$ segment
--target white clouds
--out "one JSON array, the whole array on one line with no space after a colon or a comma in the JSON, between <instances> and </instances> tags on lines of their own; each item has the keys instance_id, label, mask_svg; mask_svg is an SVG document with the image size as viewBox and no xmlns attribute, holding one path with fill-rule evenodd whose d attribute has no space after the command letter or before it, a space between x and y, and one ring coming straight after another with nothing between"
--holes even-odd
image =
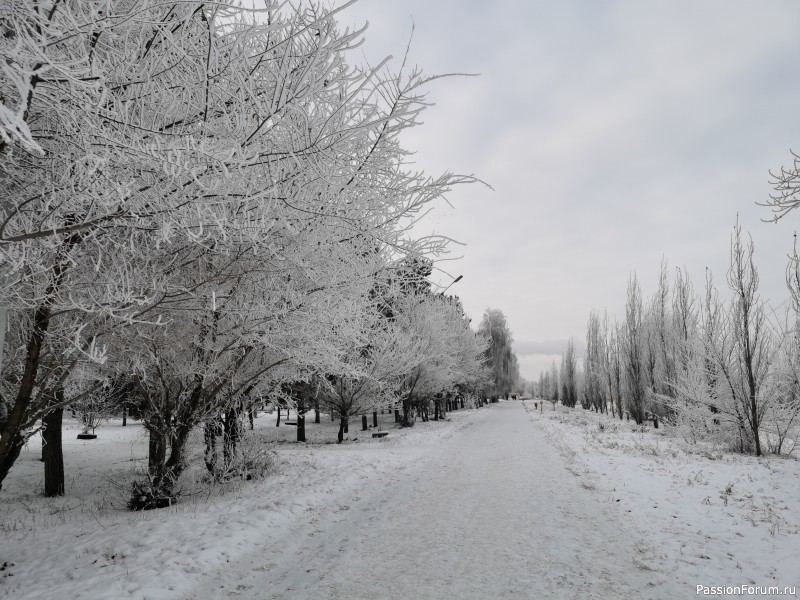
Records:
<instances>
[{"instance_id":1,"label":"white clouds","mask_svg":"<svg viewBox=\"0 0 800 600\"><path fill-rule=\"evenodd\" d=\"M767 170L789 161L788 148L800 146L800 76L794 75L800 40L795 31L800 18L800 5L779 0L710 2L678 1L668 3L510 0L491 2L361 0L352 16L370 15L373 28L367 34L367 49L402 55L410 28L410 13L417 23L411 58L430 72L482 72L481 78L446 80L431 86L430 98L439 104L425 115L426 124L406 140L417 150L418 164L433 172L446 169L475 173L493 185L495 192L476 186L454 190L450 197L456 208L431 217L425 224L467 243L462 262L445 267L465 276L453 290L477 320L488 305L503 310L517 340L582 338L589 310L607 307L612 315L622 313L626 282L632 270L638 271L645 295L653 290L662 255L674 266L686 266L699 289L707 265L714 271L716 281L724 284L730 232L738 212L743 226L753 234L764 294L778 304L785 296L782 270L800 214L775 227L759 222L770 214L753 204L769 194ZM520 360L524 377L537 378L539 360Z\"/></svg>"}]
</instances>

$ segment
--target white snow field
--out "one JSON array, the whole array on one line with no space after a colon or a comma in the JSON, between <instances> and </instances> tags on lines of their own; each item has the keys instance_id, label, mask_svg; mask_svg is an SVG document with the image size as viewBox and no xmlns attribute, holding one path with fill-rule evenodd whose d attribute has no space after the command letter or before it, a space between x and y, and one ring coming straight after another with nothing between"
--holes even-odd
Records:
<instances>
[{"instance_id":1,"label":"white snow field","mask_svg":"<svg viewBox=\"0 0 800 600\"><path fill-rule=\"evenodd\" d=\"M0 494L0 590L0 596L23 599L216 599L301 599L694 598L699 586L781 586L800 586L800 469L796 460L716 454L686 446L652 431L581 410L534 411L531 403L503 402L477 410L452 412L444 422L418 423L413 429L391 429L388 439L374 440L355 423L346 444L320 444L335 437L332 423L309 424L309 444L274 443L290 437L294 429L274 426L274 415L257 419L255 444L276 450L275 474L260 480L210 488L187 483L188 496L171 508L132 514L123 507L133 467L145 457L146 441L139 428L110 425L99 430L95 446L73 440L75 431L64 431L68 495L56 500L38 497L42 469L36 439L31 440ZM748 593L705 597L771 597Z\"/></svg>"}]
</instances>

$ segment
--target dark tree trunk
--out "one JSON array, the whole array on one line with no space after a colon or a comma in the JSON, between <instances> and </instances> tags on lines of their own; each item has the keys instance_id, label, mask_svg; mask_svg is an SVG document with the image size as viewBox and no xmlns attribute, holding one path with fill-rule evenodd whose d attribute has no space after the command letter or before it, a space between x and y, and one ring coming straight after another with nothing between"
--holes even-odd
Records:
<instances>
[{"instance_id":1,"label":"dark tree trunk","mask_svg":"<svg viewBox=\"0 0 800 600\"><path fill-rule=\"evenodd\" d=\"M44 477L44 495L48 497L63 496L65 488L64 479L64 470L62 446L62 430L63 408L57 408L43 417L43 430L42 435L43 441ZM56 402L63 402L64 394L63 389L55 391Z\"/></svg>"},{"instance_id":2,"label":"dark tree trunk","mask_svg":"<svg viewBox=\"0 0 800 600\"><path fill-rule=\"evenodd\" d=\"M122 410L122 425L123 427L127 425L127 408L124 404Z\"/></svg>"},{"instance_id":3,"label":"dark tree trunk","mask_svg":"<svg viewBox=\"0 0 800 600\"><path fill-rule=\"evenodd\" d=\"M347 417L343 417L345 418L344 427L344 433L349 433L349 418Z\"/></svg>"},{"instance_id":4,"label":"dark tree trunk","mask_svg":"<svg viewBox=\"0 0 800 600\"><path fill-rule=\"evenodd\" d=\"M396 422L400 422L401 426L405 427L409 427L413 425L413 422L411 416L411 397L405 397L402 402L402 418L398 409L395 409L395 416Z\"/></svg>"},{"instance_id":5,"label":"dark tree trunk","mask_svg":"<svg viewBox=\"0 0 800 600\"><path fill-rule=\"evenodd\" d=\"M303 397L301 396L298 400L298 405L296 411L297 415L296 420L296 426L297 430L296 441L299 442L306 442L305 427L305 406Z\"/></svg>"},{"instance_id":6,"label":"dark tree trunk","mask_svg":"<svg viewBox=\"0 0 800 600\"><path fill-rule=\"evenodd\" d=\"M153 487L157 496L173 499L176 494L175 487L180 476L186 468L185 453L186 442L193 426L184 424L177 428L169 443L169 454L163 464L161 464L156 475L153 479Z\"/></svg>"},{"instance_id":7,"label":"dark tree trunk","mask_svg":"<svg viewBox=\"0 0 800 600\"><path fill-rule=\"evenodd\" d=\"M167 444L167 440L165 435L157 431L149 430L148 461L148 470L151 477L157 477L166 460Z\"/></svg>"},{"instance_id":8,"label":"dark tree trunk","mask_svg":"<svg viewBox=\"0 0 800 600\"><path fill-rule=\"evenodd\" d=\"M250 430L254 430L255 409L251 408L248 410L248 414L249 426Z\"/></svg>"},{"instance_id":9,"label":"dark tree trunk","mask_svg":"<svg viewBox=\"0 0 800 600\"><path fill-rule=\"evenodd\" d=\"M346 417L342 416L340 418L340 425L337 438L337 443L341 443L343 441L346 424Z\"/></svg>"},{"instance_id":10,"label":"dark tree trunk","mask_svg":"<svg viewBox=\"0 0 800 600\"><path fill-rule=\"evenodd\" d=\"M217 419L207 420L204 426L204 437L205 447L204 458L206 467L211 474L215 474L217 460L216 439L219 432L219 424Z\"/></svg>"},{"instance_id":11,"label":"dark tree trunk","mask_svg":"<svg viewBox=\"0 0 800 600\"><path fill-rule=\"evenodd\" d=\"M434 401L434 421L438 421L439 420L440 412L440 403L438 399Z\"/></svg>"},{"instance_id":12,"label":"dark tree trunk","mask_svg":"<svg viewBox=\"0 0 800 600\"><path fill-rule=\"evenodd\" d=\"M278 427L280 426L281 416L281 409L279 405L278 408L278 412L277 416L276 427Z\"/></svg>"},{"instance_id":13,"label":"dark tree trunk","mask_svg":"<svg viewBox=\"0 0 800 600\"><path fill-rule=\"evenodd\" d=\"M318 407L316 407L315 410L315 415L314 422L315 424L319 424L320 422L320 411Z\"/></svg>"},{"instance_id":14,"label":"dark tree trunk","mask_svg":"<svg viewBox=\"0 0 800 600\"><path fill-rule=\"evenodd\" d=\"M362 414L362 431L366 431L369 429L368 422L368 418L366 414Z\"/></svg>"},{"instance_id":15,"label":"dark tree trunk","mask_svg":"<svg viewBox=\"0 0 800 600\"><path fill-rule=\"evenodd\" d=\"M377 411L373 411L373 427L378 427L378 415Z\"/></svg>"},{"instance_id":16,"label":"dark tree trunk","mask_svg":"<svg viewBox=\"0 0 800 600\"><path fill-rule=\"evenodd\" d=\"M225 414L223 433L223 446L224 462L226 470L229 469L235 457L240 436L240 428L239 417L240 411L236 408L230 408Z\"/></svg>"},{"instance_id":17,"label":"dark tree trunk","mask_svg":"<svg viewBox=\"0 0 800 600\"><path fill-rule=\"evenodd\" d=\"M37 308L34 314L33 332L28 343L24 370L16 398L0 433L0 490L4 480L20 453L25 441L22 434L31 404L32 395L39 366L41 350L49 324L51 311L49 303Z\"/></svg>"}]
</instances>

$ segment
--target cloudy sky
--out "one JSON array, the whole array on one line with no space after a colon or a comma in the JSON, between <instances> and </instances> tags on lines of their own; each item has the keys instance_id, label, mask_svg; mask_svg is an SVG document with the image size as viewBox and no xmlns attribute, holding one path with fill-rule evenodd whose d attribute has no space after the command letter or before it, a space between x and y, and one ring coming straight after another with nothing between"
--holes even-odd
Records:
<instances>
[{"instance_id":1,"label":"cloudy sky","mask_svg":"<svg viewBox=\"0 0 800 600\"><path fill-rule=\"evenodd\" d=\"M686 267L696 289L702 288L706 267L724 288L731 232L737 217L754 239L764 298L779 309L788 296L784 281L785 264L800 217L800 211L776 225L762 222L770 217L769 209L755 205L770 196L769 171L791 163L790 149L800 150L799 2L787 0L673 0L669 2L570 0L361 0L340 15L342 25L369 25L360 57L374 63L389 54L398 69L414 26L409 60L429 73L479 73L481 77L444 79L430 86L429 97L437 105L426 112L423 125L404 138L421 168L434 174L446 170L476 175L493 186L467 185L449 194L453 209L444 204L419 229L444 233L466 244L452 251L461 260L440 264L451 276L465 276L448 291L459 295L476 325L487 306L501 309L509 321L524 378L534 379L562 352L566 338L585 338L585 323L592 308L622 316L628 279L635 270L647 298L654 290L662 256L674 267ZM440 273L442 286L452 279Z\"/></svg>"}]
</instances>

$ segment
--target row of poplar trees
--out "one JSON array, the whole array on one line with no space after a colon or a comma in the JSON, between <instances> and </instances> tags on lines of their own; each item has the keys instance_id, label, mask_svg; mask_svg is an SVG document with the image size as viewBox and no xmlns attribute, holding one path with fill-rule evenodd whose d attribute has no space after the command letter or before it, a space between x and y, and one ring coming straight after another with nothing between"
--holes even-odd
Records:
<instances>
[{"instance_id":1,"label":"row of poplar trees","mask_svg":"<svg viewBox=\"0 0 800 600\"><path fill-rule=\"evenodd\" d=\"M662 263L655 295L644 300L636 274L628 282L624 321L614 322L598 311L590 313L582 370L571 341L559 370L555 365L539 379L541 394L552 401L604 412L642 424L646 419L670 423L681 436L694 443L704 439L720 448L747 453L791 453L797 441L800 422L800 341L797 326L800 309L800 262L795 254L786 272L792 300L784 312L775 312L759 294L759 279L752 240L744 236L738 223L731 234L730 263L722 292L717 286L709 270L701 292L696 291L685 270L674 270L672 279L666 262Z\"/></svg>"}]
</instances>

